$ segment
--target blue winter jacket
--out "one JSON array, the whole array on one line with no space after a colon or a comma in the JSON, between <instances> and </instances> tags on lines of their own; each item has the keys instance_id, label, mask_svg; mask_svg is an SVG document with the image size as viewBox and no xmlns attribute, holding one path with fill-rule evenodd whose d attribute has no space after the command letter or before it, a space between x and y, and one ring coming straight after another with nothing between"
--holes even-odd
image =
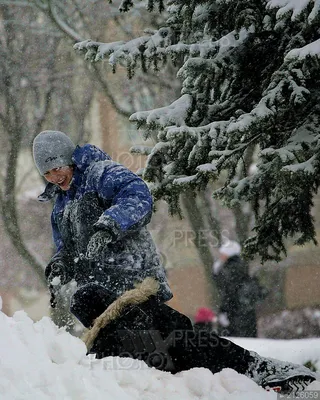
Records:
<instances>
[{"instance_id":1,"label":"blue winter jacket","mask_svg":"<svg viewBox=\"0 0 320 400\"><path fill-rule=\"evenodd\" d=\"M58 250L52 260L62 260L67 267L67 281L74 279L80 287L92 283L101 284L110 294L110 301L112 301L124 292L134 287L134 284L150 276L158 280L160 284L160 290L158 296L159 302L165 302L171 298L172 294L167 281L164 269L160 262L153 239L146 227L150 220L152 213L152 198L148 188L141 178L120 164L113 162L107 154L93 145L88 144L82 147L77 146L73 154L74 172L69 191L63 191L54 185L48 184L44 193L38 199L44 201L55 198L54 206L51 218L54 242ZM112 242L104 248L98 260L92 262L85 258L88 243L91 237L98 229L107 230L112 236Z\"/></svg>"}]
</instances>

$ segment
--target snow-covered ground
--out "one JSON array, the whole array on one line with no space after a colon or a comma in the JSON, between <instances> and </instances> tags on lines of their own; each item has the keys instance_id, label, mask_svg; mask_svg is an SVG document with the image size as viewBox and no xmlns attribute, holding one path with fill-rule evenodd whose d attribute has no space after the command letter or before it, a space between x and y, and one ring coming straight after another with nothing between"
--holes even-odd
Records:
<instances>
[{"instance_id":1,"label":"snow-covered ground","mask_svg":"<svg viewBox=\"0 0 320 400\"><path fill-rule=\"evenodd\" d=\"M209 370L198 368L175 375L148 368L143 362L129 359L109 357L101 360L96 360L92 357L86 355L86 347L80 339L73 337L62 329L58 329L47 316L35 324L24 311L16 312L12 318L8 317L0 311L0 400L106 400L110 399L123 400L135 399L144 400L208 400L277 400L277 394L273 392L266 392L252 381L230 369L226 369L214 376ZM257 351L262 355L300 363L310 360L315 362L320 371L320 339L291 340L287 341L256 339L243 339L234 338L235 342L244 347ZM318 390L320 396L320 381L315 381L307 389Z\"/></svg>"}]
</instances>

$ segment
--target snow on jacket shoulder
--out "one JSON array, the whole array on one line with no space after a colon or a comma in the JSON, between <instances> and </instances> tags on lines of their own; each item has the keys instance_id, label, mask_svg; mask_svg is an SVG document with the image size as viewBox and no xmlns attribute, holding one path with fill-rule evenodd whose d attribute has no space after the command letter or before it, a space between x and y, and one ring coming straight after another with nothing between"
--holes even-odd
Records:
<instances>
[{"instance_id":1,"label":"snow on jacket shoulder","mask_svg":"<svg viewBox=\"0 0 320 400\"><path fill-rule=\"evenodd\" d=\"M76 148L73 158L75 164L79 170L87 174L85 191L93 191L99 194L101 198L110 203L110 207L102 214L96 224L97 227L102 229L109 228L116 237L120 238L125 231L137 229L149 223L152 215L152 197L148 188L142 179L121 164L112 161L108 155L96 147L91 145ZM74 179L77 180L77 174Z\"/></svg>"}]
</instances>

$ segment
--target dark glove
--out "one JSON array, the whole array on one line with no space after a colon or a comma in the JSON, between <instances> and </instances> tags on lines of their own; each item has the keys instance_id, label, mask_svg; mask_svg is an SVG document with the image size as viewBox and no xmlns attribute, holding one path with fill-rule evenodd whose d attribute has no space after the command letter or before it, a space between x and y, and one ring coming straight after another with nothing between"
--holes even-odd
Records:
<instances>
[{"instance_id":1,"label":"dark glove","mask_svg":"<svg viewBox=\"0 0 320 400\"><path fill-rule=\"evenodd\" d=\"M97 258L100 254L113 239L112 235L107 231L105 230L99 230L99 231L92 235L87 246L87 250L86 257L89 259Z\"/></svg>"},{"instance_id":2,"label":"dark glove","mask_svg":"<svg viewBox=\"0 0 320 400\"><path fill-rule=\"evenodd\" d=\"M61 286L62 285L66 283L66 268L63 262L61 261L53 261L46 267L45 274L47 281L49 285L50 297L50 304L52 308L55 308L57 304L56 298L56 294L59 290ZM55 278L59 278L56 281Z\"/></svg>"},{"instance_id":3,"label":"dark glove","mask_svg":"<svg viewBox=\"0 0 320 400\"><path fill-rule=\"evenodd\" d=\"M56 298L56 287L52 285L49 285L50 297L50 304L52 308L56 308L57 303Z\"/></svg>"},{"instance_id":4,"label":"dark glove","mask_svg":"<svg viewBox=\"0 0 320 400\"><path fill-rule=\"evenodd\" d=\"M65 264L61 261L56 260L50 263L47 267L45 271L45 275L48 283L53 286L63 285L67 282L66 275L66 268ZM55 278L59 278L61 280L55 280L57 281L53 282Z\"/></svg>"}]
</instances>

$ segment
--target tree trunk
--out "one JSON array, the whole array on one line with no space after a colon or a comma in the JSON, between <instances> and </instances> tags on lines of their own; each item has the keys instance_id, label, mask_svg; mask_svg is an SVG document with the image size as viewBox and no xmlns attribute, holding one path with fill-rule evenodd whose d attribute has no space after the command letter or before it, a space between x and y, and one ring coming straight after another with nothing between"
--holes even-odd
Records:
<instances>
[{"instance_id":1,"label":"tree trunk","mask_svg":"<svg viewBox=\"0 0 320 400\"><path fill-rule=\"evenodd\" d=\"M212 267L214 260L214 258L210 249L210 242L208 239L208 230L205 223L204 216L205 218L204 212L209 211L206 209L200 209L196 201L195 194L188 192L181 195L181 199L182 205L189 221L193 232L194 243L197 249L200 258L204 267L205 274L208 284L210 292L210 300L212 307L216 308L217 300L217 293L214 281L212 275Z\"/></svg>"}]
</instances>

